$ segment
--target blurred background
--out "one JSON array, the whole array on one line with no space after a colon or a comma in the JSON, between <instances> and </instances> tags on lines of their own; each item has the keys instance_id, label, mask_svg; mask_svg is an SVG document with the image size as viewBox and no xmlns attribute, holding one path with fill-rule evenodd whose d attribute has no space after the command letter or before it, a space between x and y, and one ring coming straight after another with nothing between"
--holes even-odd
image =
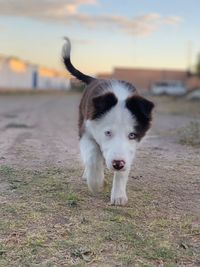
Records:
<instances>
[{"instance_id":1,"label":"blurred background","mask_svg":"<svg viewBox=\"0 0 200 267\"><path fill-rule=\"evenodd\" d=\"M147 0L119 0L115 1L97 0L28 0L14 0L6 1L0 0L0 89L70 89L70 77L63 68L61 57L61 48L63 44L63 37L68 36L72 42L72 61L77 68L88 74L104 78L114 78L127 80L133 83L138 89L146 91L151 90L156 94L166 93L173 94L182 94L200 87L199 77L200 73L200 37L198 30L200 23L199 11L200 7L199 1L177 0L164 2L160 0L151 1Z\"/></svg>"}]
</instances>

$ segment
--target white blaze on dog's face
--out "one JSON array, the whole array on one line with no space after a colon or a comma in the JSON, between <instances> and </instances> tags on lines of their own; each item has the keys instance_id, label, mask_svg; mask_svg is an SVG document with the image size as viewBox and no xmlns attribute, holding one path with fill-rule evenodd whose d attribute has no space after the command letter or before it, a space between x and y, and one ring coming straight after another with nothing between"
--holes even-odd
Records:
<instances>
[{"instance_id":1,"label":"white blaze on dog's face","mask_svg":"<svg viewBox=\"0 0 200 267\"><path fill-rule=\"evenodd\" d=\"M124 171L130 169L131 164L135 154L137 142L135 138L136 132L135 126L136 122L134 118L130 112L125 105L125 101L118 101L118 103L107 112L103 116L98 119L92 120L87 120L86 127L99 146L102 153L104 157L108 169L113 170Z\"/></svg>"}]
</instances>

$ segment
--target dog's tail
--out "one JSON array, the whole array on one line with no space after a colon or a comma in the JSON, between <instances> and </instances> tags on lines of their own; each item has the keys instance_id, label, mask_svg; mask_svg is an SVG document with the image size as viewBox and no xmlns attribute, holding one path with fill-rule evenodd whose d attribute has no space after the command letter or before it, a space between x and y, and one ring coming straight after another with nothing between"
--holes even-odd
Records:
<instances>
[{"instance_id":1,"label":"dog's tail","mask_svg":"<svg viewBox=\"0 0 200 267\"><path fill-rule=\"evenodd\" d=\"M65 65L65 66L70 73L78 79L82 81L87 84L88 84L94 80L96 79L94 78L84 74L78 70L72 65L70 57L71 49L71 43L69 38L67 37L65 37L66 42L63 47L62 53L63 61Z\"/></svg>"}]
</instances>

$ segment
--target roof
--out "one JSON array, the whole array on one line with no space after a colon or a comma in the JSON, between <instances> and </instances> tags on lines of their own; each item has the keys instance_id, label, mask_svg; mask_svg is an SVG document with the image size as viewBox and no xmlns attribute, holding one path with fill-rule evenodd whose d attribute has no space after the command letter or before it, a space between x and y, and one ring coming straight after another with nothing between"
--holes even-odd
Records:
<instances>
[{"instance_id":1,"label":"roof","mask_svg":"<svg viewBox=\"0 0 200 267\"><path fill-rule=\"evenodd\" d=\"M28 61L17 58L19 57L11 56L7 56L0 54L0 61L2 61L7 62L10 66L10 68L16 72L24 72L28 66L30 66L38 69L39 72L41 76L50 77L52 77L69 78L69 75L67 71L61 71L53 69L48 67L42 66L35 64L31 63Z\"/></svg>"}]
</instances>

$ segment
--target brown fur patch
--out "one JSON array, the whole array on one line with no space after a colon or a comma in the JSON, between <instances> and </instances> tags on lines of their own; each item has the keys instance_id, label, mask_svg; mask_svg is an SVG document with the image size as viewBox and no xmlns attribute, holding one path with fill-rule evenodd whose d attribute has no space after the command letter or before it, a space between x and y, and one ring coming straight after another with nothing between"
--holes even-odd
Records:
<instances>
[{"instance_id":1,"label":"brown fur patch","mask_svg":"<svg viewBox=\"0 0 200 267\"><path fill-rule=\"evenodd\" d=\"M110 81L95 79L97 80L92 81L85 89L79 106L79 137L81 137L85 130L84 127L84 121L88 119L92 119L93 118L94 110L94 106L93 99L102 95L109 92L109 88L112 86Z\"/></svg>"}]
</instances>

